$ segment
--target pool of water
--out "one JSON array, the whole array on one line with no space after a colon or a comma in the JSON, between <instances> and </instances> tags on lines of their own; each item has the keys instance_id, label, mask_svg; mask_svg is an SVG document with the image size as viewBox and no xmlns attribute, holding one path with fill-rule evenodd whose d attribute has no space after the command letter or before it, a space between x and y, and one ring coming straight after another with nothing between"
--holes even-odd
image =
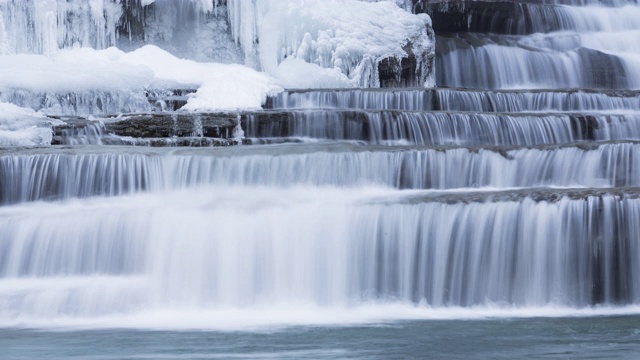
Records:
<instances>
[{"instance_id":1,"label":"pool of water","mask_svg":"<svg viewBox=\"0 0 640 360\"><path fill-rule=\"evenodd\" d=\"M640 355L640 316L636 315L586 317L464 320L406 321L353 326L327 327L294 327L253 331L173 331L111 330L58 330L10 329L0 330L0 358L8 360L19 359L260 359L395 359L468 358L512 359L521 358L548 358L637 359Z\"/></svg>"}]
</instances>

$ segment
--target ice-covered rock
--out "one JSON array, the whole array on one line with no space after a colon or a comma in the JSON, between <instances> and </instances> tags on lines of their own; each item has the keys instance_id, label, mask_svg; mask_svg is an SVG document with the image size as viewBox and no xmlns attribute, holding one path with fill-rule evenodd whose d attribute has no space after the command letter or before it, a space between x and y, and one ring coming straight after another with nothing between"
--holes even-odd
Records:
<instances>
[{"instance_id":1,"label":"ice-covered rock","mask_svg":"<svg viewBox=\"0 0 640 360\"><path fill-rule=\"evenodd\" d=\"M229 19L233 36L242 45L247 59L258 53L260 64L265 71L274 74L285 59L292 57L326 68L339 70L349 78L353 86L376 87L381 86L378 66L385 60L394 59L398 61L413 56L415 64L411 75L416 83L430 83L432 75L430 67L434 52L434 44L430 18L424 14L414 15L407 12L391 1L367 2L353 0L293 0L287 1L265 0L246 1L238 0L228 0Z\"/></svg>"}]
</instances>

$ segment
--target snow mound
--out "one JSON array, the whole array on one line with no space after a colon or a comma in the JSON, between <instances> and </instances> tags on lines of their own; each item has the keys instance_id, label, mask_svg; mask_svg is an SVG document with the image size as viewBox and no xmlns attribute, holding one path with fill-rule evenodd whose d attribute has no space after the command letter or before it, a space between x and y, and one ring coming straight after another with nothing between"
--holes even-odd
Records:
<instances>
[{"instance_id":1,"label":"snow mound","mask_svg":"<svg viewBox=\"0 0 640 360\"><path fill-rule=\"evenodd\" d=\"M154 77L151 87L160 88L199 87L198 91L188 99L188 104L182 109L189 111L206 111L240 109L259 109L265 101L267 96L274 95L283 90L276 80L267 75L242 65L232 64L202 63L178 58L155 46L148 45L129 53L122 53L117 62L125 64L146 66L153 71Z\"/></svg>"},{"instance_id":2,"label":"snow mound","mask_svg":"<svg viewBox=\"0 0 640 360\"><path fill-rule=\"evenodd\" d=\"M89 48L63 50L51 56L21 54L0 56L0 91L10 89L20 89L32 91L61 92L61 91L78 92L90 90L137 90L146 88L154 80L154 73L149 67L136 64L116 61L125 54L114 48L99 51Z\"/></svg>"},{"instance_id":3,"label":"snow mound","mask_svg":"<svg viewBox=\"0 0 640 360\"><path fill-rule=\"evenodd\" d=\"M295 88L344 88L353 87L353 82L339 70L334 68L324 68L312 63L309 63L297 58L291 57L284 60L278 67L275 73L276 78L280 80L283 86L290 89Z\"/></svg>"},{"instance_id":4,"label":"snow mound","mask_svg":"<svg viewBox=\"0 0 640 360\"><path fill-rule=\"evenodd\" d=\"M58 114L71 112L70 107L77 112L113 111L118 108L101 101L102 108L80 104L61 104L63 100L73 97L80 100L95 98L97 94L106 93L109 100L122 99L124 110L129 110L136 105L143 106L146 101L143 93L149 89L158 90L164 89L201 88L188 102L185 111L204 111L260 108L267 96L283 91L275 79L242 65L232 64L203 63L178 58L155 46L149 45L128 53L115 48L100 50L85 48L62 50L49 57L41 55L0 55L0 100L13 102L20 105L34 107L41 106L46 98L44 112ZM138 101L124 101L127 99L138 99ZM64 99L57 102L51 99Z\"/></svg>"},{"instance_id":5,"label":"snow mound","mask_svg":"<svg viewBox=\"0 0 640 360\"><path fill-rule=\"evenodd\" d=\"M52 134L51 125L62 123L60 121L47 118L41 113L36 112L31 109L22 108L12 104L0 102L0 146L33 146L50 145L52 138Z\"/></svg>"},{"instance_id":6,"label":"snow mound","mask_svg":"<svg viewBox=\"0 0 640 360\"><path fill-rule=\"evenodd\" d=\"M241 65L209 64L209 70L201 75L203 82L201 87L189 98L187 104L181 109L187 111L209 111L243 109L259 109L265 103L267 96L275 95L283 90L274 79L267 75Z\"/></svg>"}]
</instances>

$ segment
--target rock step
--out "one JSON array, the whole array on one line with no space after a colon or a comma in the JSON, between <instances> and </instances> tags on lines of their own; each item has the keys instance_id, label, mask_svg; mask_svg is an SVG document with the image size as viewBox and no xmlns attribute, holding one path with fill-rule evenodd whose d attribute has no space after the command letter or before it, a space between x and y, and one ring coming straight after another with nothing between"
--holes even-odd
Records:
<instances>
[{"instance_id":1,"label":"rock step","mask_svg":"<svg viewBox=\"0 0 640 360\"><path fill-rule=\"evenodd\" d=\"M398 195L370 202L374 203L394 204L399 203L437 203L458 204L481 203L516 202L526 201L554 203L564 199L573 200L582 200L586 201L608 197L614 197L616 201L628 199L640 199L640 187L619 187L617 188L538 188L516 189L493 191L460 191L462 192L450 191L418 192L412 194L408 194L403 197Z\"/></svg>"},{"instance_id":2,"label":"rock step","mask_svg":"<svg viewBox=\"0 0 640 360\"><path fill-rule=\"evenodd\" d=\"M145 94L149 103L158 111L175 111L186 105L189 95L194 93L198 90L194 88L185 88L181 89L161 90L148 90Z\"/></svg>"},{"instance_id":3,"label":"rock step","mask_svg":"<svg viewBox=\"0 0 640 360\"><path fill-rule=\"evenodd\" d=\"M192 143L196 146L219 146L239 144L257 144L306 141L310 139L330 141L355 141L373 144L407 143L412 145L501 146L523 146L553 144L568 144L578 141L630 140L640 138L640 114L621 115L599 114L557 114L436 112L381 111L321 110L300 111L263 111L236 113L186 113L182 112L166 113L134 114L94 121L80 118L59 118L67 124L54 127L53 145L98 144L180 146Z\"/></svg>"},{"instance_id":4,"label":"rock step","mask_svg":"<svg viewBox=\"0 0 640 360\"><path fill-rule=\"evenodd\" d=\"M120 117L108 118L99 121L89 120L77 117L56 117L66 124L53 127L54 136L52 144L101 144L105 140L104 144L131 145L147 145L167 143L169 138L183 138L200 139L205 142L209 139L227 140L237 138L233 135L239 126L238 114L170 113L131 114ZM212 145L230 144L228 141L211 141Z\"/></svg>"}]
</instances>

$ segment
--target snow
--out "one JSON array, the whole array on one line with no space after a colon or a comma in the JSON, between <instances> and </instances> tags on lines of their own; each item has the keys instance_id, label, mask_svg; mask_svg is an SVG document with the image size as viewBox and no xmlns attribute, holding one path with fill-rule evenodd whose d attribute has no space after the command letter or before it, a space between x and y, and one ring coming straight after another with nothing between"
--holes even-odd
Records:
<instances>
[{"instance_id":1,"label":"snow","mask_svg":"<svg viewBox=\"0 0 640 360\"><path fill-rule=\"evenodd\" d=\"M0 94L7 93L17 89L38 93L45 92L52 94L77 93L95 91L141 94L147 89L202 88L189 100L185 110L194 111L204 111L259 108L269 95L283 91L275 79L242 65L232 64L202 63L178 58L155 46L149 45L128 53L115 48L100 50L85 48L62 50L50 57L39 55L8 55L0 56Z\"/></svg>"},{"instance_id":2,"label":"snow","mask_svg":"<svg viewBox=\"0 0 640 360\"><path fill-rule=\"evenodd\" d=\"M242 109L260 109L266 100L267 96L275 95L283 90L276 80L265 74L261 73L242 65L232 64L209 64L209 71L200 75L204 82L196 93L189 98L187 104L180 110L189 111L208 111Z\"/></svg>"},{"instance_id":3,"label":"snow","mask_svg":"<svg viewBox=\"0 0 640 360\"><path fill-rule=\"evenodd\" d=\"M50 57L24 54L0 56L0 90L12 89L20 89L32 91L63 92L80 92L90 90L111 90L144 89L151 83L154 77L153 71L147 67L136 64L121 63L114 61L123 55L121 51L114 48L103 50L96 50L88 48L63 50Z\"/></svg>"},{"instance_id":4,"label":"snow","mask_svg":"<svg viewBox=\"0 0 640 360\"><path fill-rule=\"evenodd\" d=\"M228 0L225 7L221 0L140 0L143 6L155 3L155 11L145 21L144 40L131 38L132 32L118 33L118 26L128 27L133 19L124 19L123 0L1 0L0 5L0 54L21 54L32 53L54 56L63 49L78 47L89 47L100 50L114 45L130 51L144 42L158 44L175 54L202 61L241 62L254 69L266 72L272 76L283 75L279 65L289 58L296 58L323 68L339 71L349 79L352 86L377 87L379 83L377 68L379 62L388 57L402 58L407 56L406 46L411 45L413 52L421 55L433 53L433 44L427 29L431 19L425 14L414 15L404 9L407 0ZM430 84L425 71L419 71L420 80ZM218 13L221 8L226 13L230 28ZM284 83L291 83L291 78L284 75Z\"/></svg>"},{"instance_id":5,"label":"snow","mask_svg":"<svg viewBox=\"0 0 640 360\"><path fill-rule=\"evenodd\" d=\"M281 62L275 73L276 78L280 80L283 86L290 89L297 88L346 88L355 86L354 82L345 75L340 70L333 68L323 68L315 64L306 62L298 58L290 57Z\"/></svg>"},{"instance_id":6,"label":"snow","mask_svg":"<svg viewBox=\"0 0 640 360\"><path fill-rule=\"evenodd\" d=\"M22 108L12 104L0 102L0 146L36 146L47 145L51 143L52 137L51 125L61 123L59 120L49 119L42 114L30 109Z\"/></svg>"}]
</instances>

